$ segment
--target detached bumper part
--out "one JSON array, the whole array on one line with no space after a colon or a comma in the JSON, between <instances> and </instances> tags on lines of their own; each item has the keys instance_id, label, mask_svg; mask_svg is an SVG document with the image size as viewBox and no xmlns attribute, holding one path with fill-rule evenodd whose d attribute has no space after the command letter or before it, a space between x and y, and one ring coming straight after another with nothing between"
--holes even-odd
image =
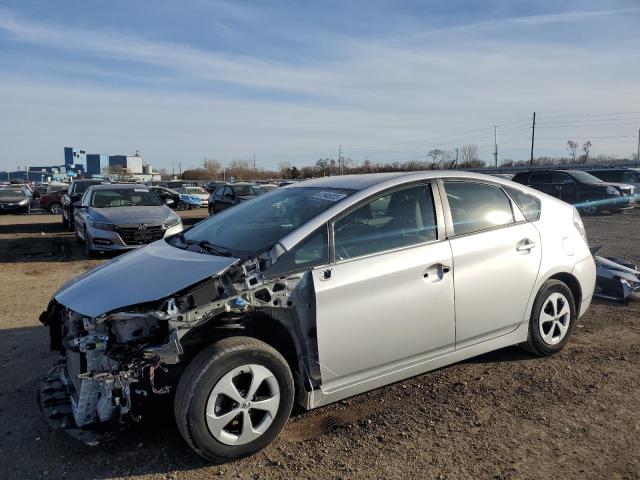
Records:
<instances>
[{"instance_id":1,"label":"detached bumper part","mask_svg":"<svg viewBox=\"0 0 640 480\"><path fill-rule=\"evenodd\" d=\"M106 425L97 425L91 428L85 427L81 428L77 427L74 418L72 404L72 395L67 385L62 381L64 369L62 365L57 365L48 372L47 377L40 381L37 387L37 401L43 417L51 428L62 430L74 438L90 446L96 446L109 440L114 437L116 432L112 424Z\"/></svg>"},{"instance_id":2,"label":"detached bumper part","mask_svg":"<svg viewBox=\"0 0 640 480\"><path fill-rule=\"evenodd\" d=\"M603 257L595 255L602 247L595 247L591 249L596 265L596 287L594 292L594 296L610 300L618 301L626 303L630 300L640 300L640 272L633 263L614 257Z\"/></svg>"}]
</instances>

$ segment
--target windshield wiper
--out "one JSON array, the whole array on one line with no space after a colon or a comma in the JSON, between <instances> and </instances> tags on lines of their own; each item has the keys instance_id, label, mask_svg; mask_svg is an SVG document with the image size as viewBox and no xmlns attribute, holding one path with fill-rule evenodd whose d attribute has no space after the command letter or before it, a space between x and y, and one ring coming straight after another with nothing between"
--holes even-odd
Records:
<instances>
[{"instance_id":1,"label":"windshield wiper","mask_svg":"<svg viewBox=\"0 0 640 480\"><path fill-rule=\"evenodd\" d=\"M182 232L177 236L183 244L188 245L198 245L202 249L208 252L216 255L225 256L232 256L232 252L228 249L220 246L218 246L205 239L201 240L192 240L184 238L184 232Z\"/></svg>"},{"instance_id":2,"label":"windshield wiper","mask_svg":"<svg viewBox=\"0 0 640 480\"><path fill-rule=\"evenodd\" d=\"M231 250L216 245L212 243L207 240L202 240L199 242L193 242L198 244L203 249L215 254L225 256L232 256Z\"/></svg>"}]
</instances>

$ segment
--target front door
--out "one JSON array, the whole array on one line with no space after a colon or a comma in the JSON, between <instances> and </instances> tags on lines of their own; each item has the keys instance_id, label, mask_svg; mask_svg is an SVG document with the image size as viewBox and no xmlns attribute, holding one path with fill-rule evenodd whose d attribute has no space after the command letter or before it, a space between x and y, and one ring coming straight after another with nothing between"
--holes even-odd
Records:
<instances>
[{"instance_id":1,"label":"front door","mask_svg":"<svg viewBox=\"0 0 640 480\"><path fill-rule=\"evenodd\" d=\"M453 229L450 241L453 258L456 310L456 350L512 332L523 320L537 277L541 259L540 235L533 224L523 221L516 222L514 211L516 207L498 185L467 181L445 181L444 186L450 210L450 217Z\"/></svg>"},{"instance_id":2,"label":"front door","mask_svg":"<svg viewBox=\"0 0 640 480\"><path fill-rule=\"evenodd\" d=\"M429 183L411 186L378 196L339 219L333 224L335 257L334 264L313 271L315 291L318 347L323 389L352 385L397 369L412 362L454 350L455 328L451 249L446 239L438 238L433 199Z\"/></svg>"}]
</instances>

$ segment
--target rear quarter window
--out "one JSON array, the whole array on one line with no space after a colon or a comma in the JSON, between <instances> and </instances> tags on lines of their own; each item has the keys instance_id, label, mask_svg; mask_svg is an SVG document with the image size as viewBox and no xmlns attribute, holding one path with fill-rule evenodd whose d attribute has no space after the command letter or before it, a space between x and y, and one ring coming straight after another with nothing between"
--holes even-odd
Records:
<instances>
[{"instance_id":1,"label":"rear quarter window","mask_svg":"<svg viewBox=\"0 0 640 480\"><path fill-rule=\"evenodd\" d=\"M539 199L532 195L527 194L515 188L504 186L505 189L520 209L527 221L534 221L540 218L541 204Z\"/></svg>"}]
</instances>

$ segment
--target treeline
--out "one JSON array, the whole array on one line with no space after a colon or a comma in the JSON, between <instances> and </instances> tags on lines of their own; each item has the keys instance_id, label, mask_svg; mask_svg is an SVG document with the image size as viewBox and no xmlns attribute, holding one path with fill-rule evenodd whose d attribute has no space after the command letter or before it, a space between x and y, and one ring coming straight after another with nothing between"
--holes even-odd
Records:
<instances>
[{"instance_id":1,"label":"treeline","mask_svg":"<svg viewBox=\"0 0 640 480\"><path fill-rule=\"evenodd\" d=\"M486 167L488 163L478 157L478 145L468 144L456 150L432 149L421 159L402 161L388 161L380 162L367 159L358 163L349 158L325 158L317 160L313 165L298 167L288 162L281 162L275 170L255 166L251 160L234 160L225 165L214 159L206 159L201 167L189 169L182 173L182 179L187 180L250 180L283 178L284 179L298 179L347 174L393 172L451 169L478 169ZM607 155L590 156L592 144L588 141L581 146L569 139L567 146L569 157L552 157L544 156L534 158L533 165L546 166L595 163L615 164L626 161ZM524 160L505 159L499 162L500 167L532 166L530 159ZM631 158L637 160L635 153ZM167 174L166 170L159 173Z\"/></svg>"}]
</instances>

